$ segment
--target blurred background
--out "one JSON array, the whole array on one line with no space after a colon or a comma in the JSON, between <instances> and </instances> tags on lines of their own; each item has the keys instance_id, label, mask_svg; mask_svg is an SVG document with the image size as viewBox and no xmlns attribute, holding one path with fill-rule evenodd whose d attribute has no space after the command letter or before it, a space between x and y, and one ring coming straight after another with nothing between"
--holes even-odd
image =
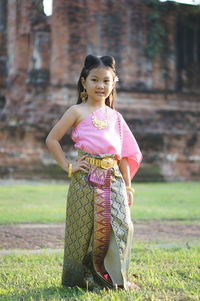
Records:
<instances>
[{"instance_id":1,"label":"blurred background","mask_svg":"<svg viewBox=\"0 0 200 301\"><path fill-rule=\"evenodd\" d=\"M200 140L199 136L200 116L200 1L117 0L95 0L75 0L71 1L61 0L46 1L38 0L0 0L0 179L65 179L66 175L51 157L45 145L45 139L52 127L70 105L77 103L77 82L86 54L113 55L116 60L119 79L118 86L118 97L116 109L121 112L129 125L139 144L144 157L142 167L134 179L138 181L196 181L200 179ZM73 157L74 151L69 132L61 141L66 156Z\"/></svg>"},{"instance_id":2,"label":"blurred background","mask_svg":"<svg viewBox=\"0 0 200 301\"><path fill-rule=\"evenodd\" d=\"M199 258L200 208L199 204L200 186L200 0L161 1L156 0L0 0L0 267L0 300L89 300L159 300L186 301L199 300L198 280ZM116 60L119 81L117 85L118 96L116 109L121 112L129 125L139 144L144 157L141 167L135 177L133 185L135 189L134 204L130 209L131 217L134 223L133 254L131 252L130 273L131 279L143 288L139 292L103 291L102 294L75 289L61 288L61 272L63 261L66 198L69 185L66 174L51 157L45 145L45 139L52 128L66 110L77 101L77 82L86 54L103 55L113 55ZM67 158L72 159L76 155L68 132L61 141L62 146Z\"/></svg>"}]
</instances>

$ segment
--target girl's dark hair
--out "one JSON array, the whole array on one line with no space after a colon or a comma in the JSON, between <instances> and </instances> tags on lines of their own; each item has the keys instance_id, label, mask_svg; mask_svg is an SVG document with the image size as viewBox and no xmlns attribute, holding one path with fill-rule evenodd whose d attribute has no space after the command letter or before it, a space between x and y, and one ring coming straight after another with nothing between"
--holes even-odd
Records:
<instances>
[{"instance_id":1,"label":"girl's dark hair","mask_svg":"<svg viewBox=\"0 0 200 301\"><path fill-rule=\"evenodd\" d=\"M115 75L116 75L115 64L115 59L111 56L105 56L99 57L91 55L87 55L85 59L84 66L81 72L78 82L78 99L77 104L78 104L82 103L81 94L84 90L81 80L82 76L85 80L89 74L89 72L93 69L98 67L103 66L111 68L114 74ZM108 106L112 108L114 108L116 96L116 91L115 87L114 87L110 95L106 98L105 103Z\"/></svg>"}]
</instances>

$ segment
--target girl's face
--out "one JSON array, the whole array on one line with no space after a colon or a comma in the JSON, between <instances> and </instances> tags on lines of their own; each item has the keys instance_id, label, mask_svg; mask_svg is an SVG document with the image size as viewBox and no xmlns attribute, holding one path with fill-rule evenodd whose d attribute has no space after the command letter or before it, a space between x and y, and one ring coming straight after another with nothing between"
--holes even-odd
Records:
<instances>
[{"instance_id":1,"label":"girl's face","mask_svg":"<svg viewBox=\"0 0 200 301\"><path fill-rule=\"evenodd\" d=\"M115 83L114 80L114 74L110 68L108 67L98 67L100 68L95 68L90 71L89 74L86 79L82 78L82 84L85 89L86 89L88 96L88 101L105 101L105 99L109 96L113 89Z\"/></svg>"}]
</instances>

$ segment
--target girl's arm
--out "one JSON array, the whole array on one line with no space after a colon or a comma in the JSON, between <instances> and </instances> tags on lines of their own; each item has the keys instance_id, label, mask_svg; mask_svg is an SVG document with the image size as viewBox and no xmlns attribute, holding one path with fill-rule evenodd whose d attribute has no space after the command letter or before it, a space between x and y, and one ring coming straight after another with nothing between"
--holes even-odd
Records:
<instances>
[{"instance_id":1,"label":"girl's arm","mask_svg":"<svg viewBox=\"0 0 200 301\"><path fill-rule=\"evenodd\" d=\"M126 186L131 186L130 171L130 170L127 158L122 158L120 162L120 163L119 167L123 177Z\"/></svg>"},{"instance_id":2,"label":"girl's arm","mask_svg":"<svg viewBox=\"0 0 200 301\"><path fill-rule=\"evenodd\" d=\"M131 185L130 170L127 158L122 158L120 162L119 168L122 174L126 186L131 187ZM131 191L127 190L128 203L130 207L131 206L133 202L133 196Z\"/></svg>"},{"instance_id":3,"label":"girl's arm","mask_svg":"<svg viewBox=\"0 0 200 301\"><path fill-rule=\"evenodd\" d=\"M53 157L57 162L60 166L60 167L66 171L68 171L68 168L69 164L65 157L64 153L59 142L62 138L67 132L76 122L78 119L79 115L78 110L76 105L70 108L66 111L62 117L51 130L46 139L46 144L49 150ZM73 164L73 172L79 170L83 170L88 167L87 166L87 162L85 161L80 161L75 164Z\"/></svg>"}]
</instances>

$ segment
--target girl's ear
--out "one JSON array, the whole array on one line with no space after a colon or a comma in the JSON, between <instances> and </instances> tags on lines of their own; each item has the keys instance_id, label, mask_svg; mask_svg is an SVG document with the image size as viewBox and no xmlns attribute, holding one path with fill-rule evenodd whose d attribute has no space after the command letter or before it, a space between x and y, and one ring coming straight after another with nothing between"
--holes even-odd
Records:
<instances>
[{"instance_id":1,"label":"girl's ear","mask_svg":"<svg viewBox=\"0 0 200 301\"><path fill-rule=\"evenodd\" d=\"M84 83L85 85L85 81L84 77L81 77L81 83L83 87L84 88L85 88Z\"/></svg>"}]
</instances>

